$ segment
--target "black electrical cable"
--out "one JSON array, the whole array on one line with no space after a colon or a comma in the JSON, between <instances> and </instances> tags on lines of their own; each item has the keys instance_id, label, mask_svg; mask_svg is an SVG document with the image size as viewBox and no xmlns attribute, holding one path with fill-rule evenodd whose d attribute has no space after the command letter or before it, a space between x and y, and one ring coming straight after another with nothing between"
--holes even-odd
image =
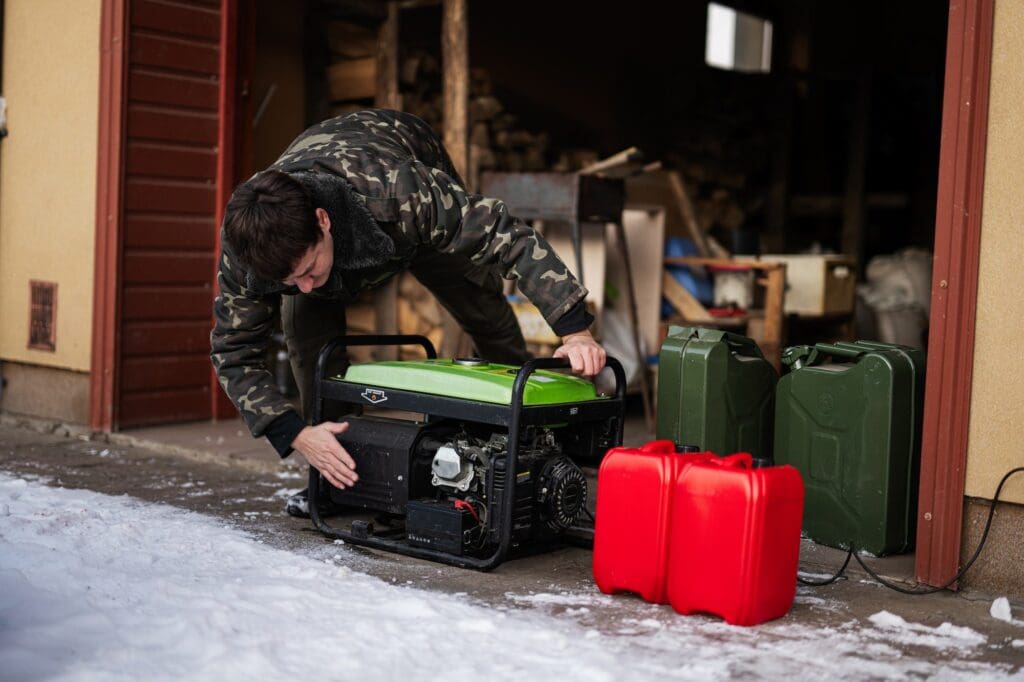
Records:
<instances>
[{"instance_id":1,"label":"black electrical cable","mask_svg":"<svg viewBox=\"0 0 1024 682\"><path fill-rule=\"evenodd\" d=\"M838 580L845 572L854 553L852 547L851 547L840 569L832 576L822 581L807 580L798 576L797 581L801 584L814 587L820 587L829 585Z\"/></svg>"},{"instance_id":2,"label":"black electrical cable","mask_svg":"<svg viewBox=\"0 0 1024 682\"><path fill-rule=\"evenodd\" d=\"M1024 472L1024 467L1017 467L1008 471L1002 478L992 500L986 524L981 538L976 549L973 554L956 575L940 586L930 586L923 589L917 589L921 584L916 585L912 588L906 588L884 579L868 566L854 550L852 546L845 562L839 572L827 581L819 583L806 582L798 577L798 581L808 585L821 586L829 584L842 575L848 565L850 556L854 556L862 568L876 581L888 588L901 593L911 595L924 595L939 592L946 589L964 576L980 555L986 543L1002 488L1009 478L1014 474Z\"/></svg>"}]
</instances>

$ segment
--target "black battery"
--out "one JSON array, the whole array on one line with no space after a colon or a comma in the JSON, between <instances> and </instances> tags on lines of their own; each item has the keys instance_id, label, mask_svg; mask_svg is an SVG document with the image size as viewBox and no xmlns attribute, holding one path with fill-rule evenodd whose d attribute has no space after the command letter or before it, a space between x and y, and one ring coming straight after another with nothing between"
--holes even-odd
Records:
<instances>
[{"instance_id":1,"label":"black battery","mask_svg":"<svg viewBox=\"0 0 1024 682\"><path fill-rule=\"evenodd\" d=\"M421 501L415 500L408 502L406 509L406 537L409 545L418 547L427 548L459 556L463 554L465 531L471 527L473 520L468 510L456 508L452 501Z\"/></svg>"}]
</instances>

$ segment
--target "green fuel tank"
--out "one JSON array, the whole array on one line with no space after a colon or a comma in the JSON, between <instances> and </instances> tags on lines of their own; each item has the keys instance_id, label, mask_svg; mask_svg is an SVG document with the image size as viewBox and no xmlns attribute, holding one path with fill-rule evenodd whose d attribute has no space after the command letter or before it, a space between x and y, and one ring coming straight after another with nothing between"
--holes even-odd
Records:
<instances>
[{"instance_id":1,"label":"green fuel tank","mask_svg":"<svg viewBox=\"0 0 1024 682\"><path fill-rule=\"evenodd\" d=\"M774 449L776 463L794 465L803 475L806 493L803 532L817 543L844 548L853 547L877 556L909 551L914 545L926 357L920 349L875 342L859 342L790 347L783 353L783 363L791 368L778 382Z\"/></svg>"},{"instance_id":2,"label":"green fuel tank","mask_svg":"<svg viewBox=\"0 0 1024 682\"><path fill-rule=\"evenodd\" d=\"M332 379L379 388L387 388L487 403L507 405L511 403L513 387L519 368L514 366L486 362L474 359L426 359L406 361L387 361L353 365L343 375ZM527 406L573 403L603 399L597 394L593 384L583 379L554 372L539 370L528 377L522 403Z\"/></svg>"},{"instance_id":3,"label":"green fuel tank","mask_svg":"<svg viewBox=\"0 0 1024 682\"><path fill-rule=\"evenodd\" d=\"M699 449L726 455L738 452L749 452L756 458L770 459L772 455L773 409L777 374L756 343L748 337L720 330L672 326L662 345L659 356L656 436L660 439L668 439L682 445L696 445Z\"/></svg>"}]
</instances>

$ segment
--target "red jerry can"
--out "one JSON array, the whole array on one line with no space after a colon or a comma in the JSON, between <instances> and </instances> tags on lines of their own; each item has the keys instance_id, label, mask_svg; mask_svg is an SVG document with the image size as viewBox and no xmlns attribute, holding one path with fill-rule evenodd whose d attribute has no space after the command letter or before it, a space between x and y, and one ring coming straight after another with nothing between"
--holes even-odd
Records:
<instances>
[{"instance_id":1,"label":"red jerry can","mask_svg":"<svg viewBox=\"0 0 1024 682\"><path fill-rule=\"evenodd\" d=\"M753 625L786 615L795 597L804 497L803 481L797 469L789 465L752 469L752 455L740 453L722 458L696 462L679 473L673 502L667 587L669 604L681 614L704 612L719 615L733 625Z\"/></svg>"},{"instance_id":2,"label":"red jerry can","mask_svg":"<svg viewBox=\"0 0 1024 682\"><path fill-rule=\"evenodd\" d=\"M671 440L657 440L639 447L620 447L610 450L603 459L598 472L596 515L593 556L593 575L600 590L607 594L625 591L637 593L648 602L667 604L666 583L672 500L677 476L689 464L716 458L712 453L680 453Z\"/></svg>"}]
</instances>

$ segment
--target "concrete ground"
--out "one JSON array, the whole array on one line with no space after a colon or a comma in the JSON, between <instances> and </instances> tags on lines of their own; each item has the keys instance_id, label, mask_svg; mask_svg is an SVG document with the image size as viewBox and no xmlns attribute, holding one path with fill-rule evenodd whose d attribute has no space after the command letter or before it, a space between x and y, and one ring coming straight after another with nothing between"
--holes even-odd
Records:
<instances>
[{"instance_id":1,"label":"concrete ground","mask_svg":"<svg viewBox=\"0 0 1024 682\"><path fill-rule=\"evenodd\" d=\"M318 558L330 558L385 580L448 593L465 593L467 597L502 609L533 607L542 602L555 613L574 609L573 595L594 595L589 551L572 547L506 562L490 574L458 569L387 553L337 545L315 532L307 521L289 517L282 512L286 496L305 485L306 468L297 457L281 461L265 441L252 441L240 422L208 423L149 429L93 439L86 433L43 434L7 417L0 426L0 471L42 479L51 485L92 490L175 506L220 518L275 547ZM1024 676L1024 622L998 621L988 614L994 595L971 593L906 596L883 588L852 564L847 578L824 588L800 587L792 610L781 622L838 630L887 610L911 622L934 628L948 622L985 634L987 644L971 651L969 661L997 665L1004 671ZM599 630L652 619L663 621L679 618L670 608L651 605L629 595L613 599L587 601L586 625ZM801 554L801 571L811 574L830 574L841 564L844 553L804 541ZM912 657L963 663L964 651L957 649L927 649L912 640L896 638L888 643ZM907 581L913 569L912 556L871 560L884 576ZM651 437L640 418L633 417L627 425L626 444L643 443ZM1014 603L1014 615L1024 612L1024 603Z\"/></svg>"}]
</instances>

